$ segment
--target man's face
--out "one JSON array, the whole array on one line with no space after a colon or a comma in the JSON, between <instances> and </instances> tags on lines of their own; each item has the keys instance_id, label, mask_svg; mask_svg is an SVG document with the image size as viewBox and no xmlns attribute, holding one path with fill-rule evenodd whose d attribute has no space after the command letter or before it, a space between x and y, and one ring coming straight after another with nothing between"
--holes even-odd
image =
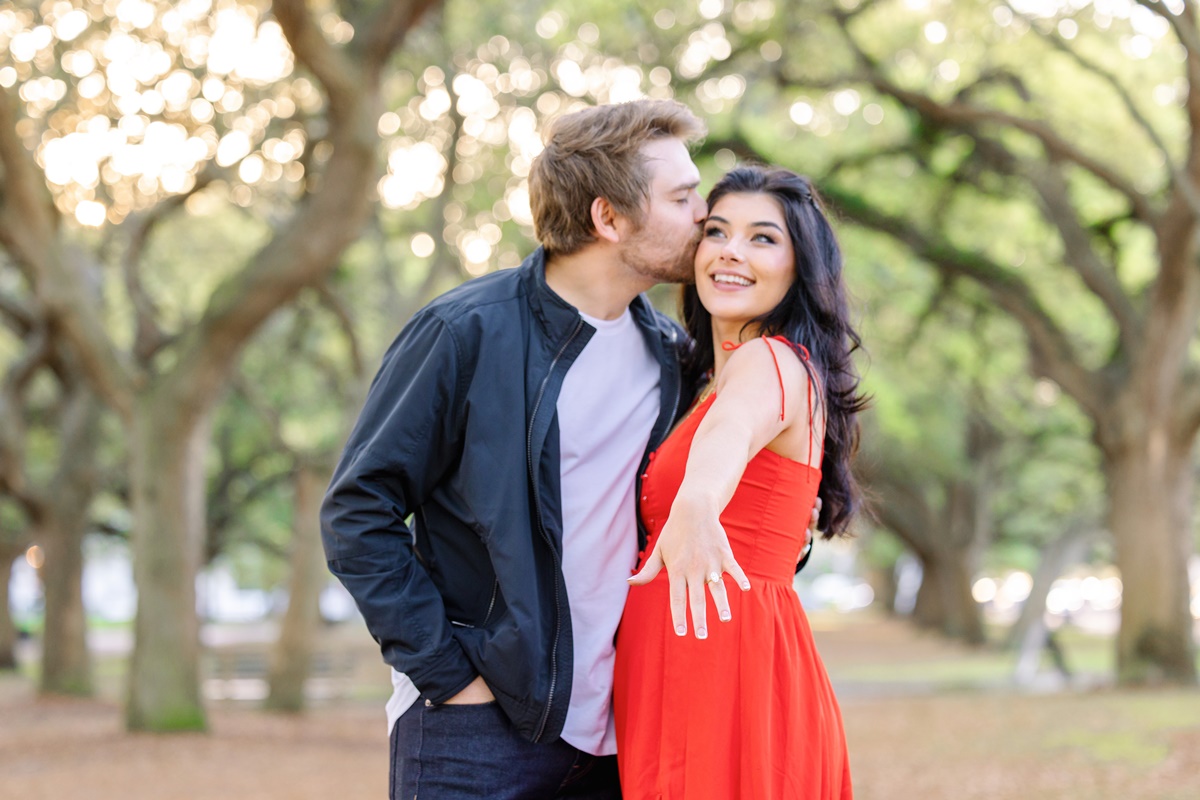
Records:
<instances>
[{"instance_id":1,"label":"man's face","mask_svg":"<svg viewBox=\"0 0 1200 800\"><path fill-rule=\"evenodd\" d=\"M652 140L642 148L651 177L647 211L642 225L621 243L620 252L622 261L636 273L660 283L680 283L693 281L693 262L708 209L697 191L700 175L683 142L674 138Z\"/></svg>"}]
</instances>

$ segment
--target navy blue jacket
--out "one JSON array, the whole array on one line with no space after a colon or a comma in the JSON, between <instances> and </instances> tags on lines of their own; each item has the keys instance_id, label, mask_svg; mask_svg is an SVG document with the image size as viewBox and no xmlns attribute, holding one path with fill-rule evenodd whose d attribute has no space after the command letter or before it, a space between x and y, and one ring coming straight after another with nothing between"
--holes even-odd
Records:
<instances>
[{"instance_id":1,"label":"navy blue jacket","mask_svg":"<svg viewBox=\"0 0 1200 800\"><path fill-rule=\"evenodd\" d=\"M425 698L440 704L481 674L518 732L531 741L553 741L560 735L571 693L572 631L561 564L560 454L555 406L565 374L594 332L573 308L550 290L544 278L544 253L540 248L518 268L487 275L452 290L417 313L389 348L335 472L321 511L322 537L330 568L353 596L388 665L408 675ZM661 408L646 452L658 447L682 408L679 358L687 340L680 328L639 295L630 309L661 369Z\"/></svg>"}]
</instances>

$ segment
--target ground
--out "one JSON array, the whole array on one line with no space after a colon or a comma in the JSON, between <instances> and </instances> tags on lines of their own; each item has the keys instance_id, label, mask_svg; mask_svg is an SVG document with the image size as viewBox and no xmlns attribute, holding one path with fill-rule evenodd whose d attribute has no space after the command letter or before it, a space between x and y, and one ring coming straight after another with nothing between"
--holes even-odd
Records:
<instances>
[{"instance_id":1,"label":"ground","mask_svg":"<svg viewBox=\"0 0 1200 800\"><path fill-rule=\"evenodd\" d=\"M858 800L1028 800L1137 800L1194 800L1200 796L1200 691L1125 691L1102 688L1039 694L1017 693L1003 684L1004 655L991 651L967 651L912 632L908 625L870 615L847 623L837 618L815 619L821 649L837 684L847 728ZM118 705L113 701L37 700L26 677L0 677L0 799L66 798L145 800L161 798L275 800L380 798L386 796L388 752L380 701L360 694L296 717L267 714L237 702L213 703L210 733L162 736L124 734Z\"/></svg>"}]
</instances>

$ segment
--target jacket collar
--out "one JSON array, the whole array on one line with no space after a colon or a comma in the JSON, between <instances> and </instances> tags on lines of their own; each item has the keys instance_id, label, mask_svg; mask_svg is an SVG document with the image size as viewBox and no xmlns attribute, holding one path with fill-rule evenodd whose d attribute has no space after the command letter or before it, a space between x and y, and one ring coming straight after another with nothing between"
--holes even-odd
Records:
<instances>
[{"instance_id":1,"label":"jacket collar","mask_svg":"<svg viewBox=\"0 0 1200 800\"><path fill-rule=\"evenodd\" d=\"M532 311L546 335L554 341L572 333L581 318L578 310L552 290L546 281L545 272L546 256L544 248L540 246L520 264L521 281ZM635 321L641 328L656 331L666 340L674 340L676 331L668 326L663 326L646 296L640 294L631 302L630 309Z\"/></svg>"},{"instance_id":2,"label":"jacket collar","mask_svg":"<svg viewBox=\"0 0 1200 800\"><path fill-rule=\"evenodd\" d=\"M554 341L569 334L577 325L581 318L577 309L559 296L547 284L545 274L545 249L540 246L530 254L518 268L521 274L521 281L532 312L546 335Z\"/></svg>"}]
</instances>

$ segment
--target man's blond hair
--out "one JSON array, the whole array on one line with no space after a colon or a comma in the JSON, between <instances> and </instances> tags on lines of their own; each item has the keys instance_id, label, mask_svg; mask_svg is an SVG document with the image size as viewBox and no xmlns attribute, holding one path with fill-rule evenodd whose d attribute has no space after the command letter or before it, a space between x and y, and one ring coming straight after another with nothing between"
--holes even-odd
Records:
<instances>
[{"instance_id":1,"label":"man's blond hair","mask_svg":"<svg viewBox=\"0 0 1200 800\"><path fill-rule=\"evenodd\" d=\"M651 176L641 149L648 141L674 137L689 145L705 136L705 125L686 106L672 100L647 100L597 106L563 116L553 123L548 132L545 150L533 161L529 177L530 198L536 236L549 254L569 255L595 240L590 209L595 198L602 197L619 213L640 226L644 221Z\"/></svg>"}]
</instances>

